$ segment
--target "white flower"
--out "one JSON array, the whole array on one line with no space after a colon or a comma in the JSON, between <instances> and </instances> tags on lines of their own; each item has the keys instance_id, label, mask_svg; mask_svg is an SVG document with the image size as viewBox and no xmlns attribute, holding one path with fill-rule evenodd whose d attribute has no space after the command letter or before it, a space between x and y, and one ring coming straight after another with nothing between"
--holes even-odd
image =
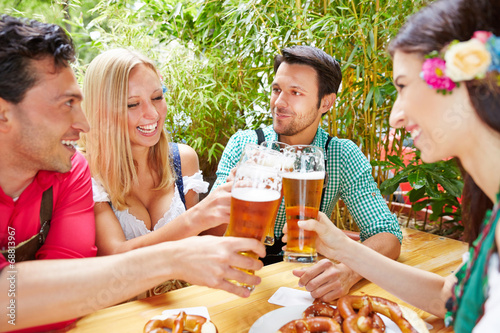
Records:
<instances>
[{"instance_id":1,"label":"white flower","mask_svg":"<svg viewBox=\"0 0 500 333\"><path fill-rule=\"evenodd\" d=\"M491 62L491 55L487 50L484 43L474 38L471 40L454 44L445 52L444 59L446 62L446 75L455 82L471 80L475 78L480 78L484 76Z\"/></svg>"}]
</instances>

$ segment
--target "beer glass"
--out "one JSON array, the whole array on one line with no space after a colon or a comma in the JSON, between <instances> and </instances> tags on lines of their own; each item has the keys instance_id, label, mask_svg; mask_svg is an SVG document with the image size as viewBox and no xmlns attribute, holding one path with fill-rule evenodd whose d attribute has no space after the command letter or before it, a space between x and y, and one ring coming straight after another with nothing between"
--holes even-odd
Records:
<instances>
[{"instance_id":1,"label":"beer glass","mask_svg":"<svg viewBox=\"0 0 500 333\"><path fill-rule=\"evenodd\" d=\"M257 161L258 163L247 162L238 164L233 182L230 215L230 221L225 236L229 236L253 238L263 242L270 224L280 203L282 183L279 169L274 167L264 165L265 154L257 154L252 156L252 161ZM243 251L241 254L257 259L256 253ZM252 292L255 286L244 285ZM242 270L249 274L254 274L254 271ZM231 282L241 285L239 282L233 281Z\"/></svg>"},{"instance_id":2,"label":"beer glass","mask_svg":"<svg viewBox=\"0 0 500 333\"><path fill-rule=\"evenodd\" d=\"M278 206L274 215L274 218L269 226L264 242L265 245L270 246L274 245L275 238L274 237L274 231L276 218L279 210L281 206ZM263 141L260 145L263 147L283 153L285 148L290 146L287 144L282 142L276 141ZM280 203L281 205L283 194L283 189L281 193ZM280 163L282 168L284 167L283 160L281 160Z\"/></svg>"},{"instance_id":3,"label":"beer glass","mask_svg":"<svg viewBox=\"0 0 500 333\"><path fill-rule=\"evenodd\" d=\"M320 207L322 191L325 175L325 166L323 150L318 147L307 145L295 145L285 149L284 154L286 159L292 161L291 166L288 171L282 173L285 206L288 235L288 239L284 257L284 261L307 263L315 262L317 258L316 245L317 233L304 230L298 227L298 221L312 219L317 219L318 213Z\"/></svg>"}]
</instances>

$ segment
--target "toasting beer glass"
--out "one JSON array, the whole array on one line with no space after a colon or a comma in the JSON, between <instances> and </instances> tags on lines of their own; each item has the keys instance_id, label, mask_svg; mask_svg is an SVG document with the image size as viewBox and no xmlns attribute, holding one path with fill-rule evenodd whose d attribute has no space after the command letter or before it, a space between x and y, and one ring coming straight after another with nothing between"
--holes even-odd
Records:
<instances>
[{"instance_id":1,"label":"toasting beer glass","mask_svg":"<svg viewBox=\"0 0 500 333\"><path fill-rule=\"evenodd\" d=\"M275 212L278 208L280 203L282 183L281 177L279 169L271 166L266 166L262 160L266 155L253 155L252 160L258 161L258 163L246 162L238 165L233 183L232 192L230 216L230 221L225 236L229 236L253 238L263 242L270 223L275 216ZM242 251L241 254L252 257L257 259L257 255L252 252L248 252ZM252 292L255 286L244 285ZM250 274L254 274L254 271L242 270ZM231 281L239 285L239 282Z\"/></svg>"},{"instance_id":2,"label":"toasting beer glass","mask_svg":"<svg viewBox=\"0 0 500 333\"><path fill-rule=\"evenodd\" d=\"M316 219L320 207L323 184L325 176L324 154L322 149L318 147L307 145L299 145L286 148L284 152L285 159L292 161L291 168L282 174L286 216L288 235L288 239L284 257L284 261L307 263L315 262L317 258L316 245L316 238L317 236L315 232L303 230L298 227L298 221L312 219Z\"/></svg>"},{"instance_id":3,"label":"toasting beer glass","mask_svg":"<svg viewBox=\"0 0 500 333\"><path fill-rule=\"evenodd\" d=\"M274 230L276 218L280 207L279 205L274 215L274 217L266 233L266 238L265 236L264 244L270 246L274 245L275 238L274 237ZM269 149L283 153L285 148L290 146L287 144L282 142L276 141L263 141L260 145L264 148ZM282 159L277 163L281 164L282 169L284 160ZM281 193L280 203L283 196L283 189Z\"/></svg>"}]
</instances>

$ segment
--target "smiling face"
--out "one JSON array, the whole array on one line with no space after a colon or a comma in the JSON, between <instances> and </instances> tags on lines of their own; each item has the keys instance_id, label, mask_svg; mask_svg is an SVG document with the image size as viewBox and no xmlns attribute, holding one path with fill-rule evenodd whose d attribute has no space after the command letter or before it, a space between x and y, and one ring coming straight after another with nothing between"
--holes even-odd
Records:
<instances>
[{"instance_id":1,"label":"smiling face","mask_svg":"<svg viewBox=\"0 0 500 333\"><path fill-rule=\"evenodd\" d=\"M133 149L139 147L152 147L159 141L166 115L167 107L163 94L162 87L158 76L155 71L145 65L141 64L133 68L130 73L129 80L129 92L127 104L128 108L128 128L131 145Z\"/></svg>"},{"instance_id":2,"label":"smiling face","mask_svg":"<svg viewBox=\"0 0 500 333\"><path fill-rule=\"evenodd\" d=\"M71 67L55 68L53 58L47 57L40 60L32 60L31 65L38 79L34 87L28 90L23 100L19 104L11 105L14 122L13 131L17 133L12 143L12 151L19 162L19 167L37 171L42 170L55 171L63 173L71 170L71 158L75 152L75 145L81 132L87 132L90 128L81 108L82 95Z\"/></svg>"},{"instance_id":3,"label":"smiling face","mask_svg":"<svg viewBox=\"0 0 500 333\"><path fill-rule=\"evenodd\" d=\"M317 75L314 69L310 66L299 64L289 64L284 62L279 66L272 84L272 88L270 104L273 118L273 125L275 132L279 134L283 141L283 137L289 137L299 135L305 132L312 133L313 138L315 134L322 114L328 110L318 106L318 88ZM308 145L311 142L303 142Z\"/></svg>"},{"instance_id":4,"label":"smiling face","mask_svg":"<svg viewBox=\"0 0 500 333\"><path fill-rule=\"evenodd\" d=\"M390 125L397 128L403 127L411 133L415 145L421 152L422 161L433 162L453 156L459 157L469 150L470 139L474 134L474 129L477 124L478 118L470 102L465 83L454 89L451 95L443 95L428 86L419 76L422 68L423 58L415 54L396 51L394 55L393 68L394 82L398 92L398 96L392 110L390 118Z\"/></svg>"}]
</instances>

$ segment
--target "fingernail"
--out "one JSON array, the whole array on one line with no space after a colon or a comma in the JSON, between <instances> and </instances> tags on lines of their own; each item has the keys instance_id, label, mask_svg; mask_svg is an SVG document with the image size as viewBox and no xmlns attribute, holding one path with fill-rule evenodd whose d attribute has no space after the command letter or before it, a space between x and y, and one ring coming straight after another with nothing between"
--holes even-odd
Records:
<instances>
[{"instance_id":1,"label":"fingernail","mask_svg":"<svg viewBox=\"0 0 500 333\"><path fill-rule=\"evenodd\" d=\"M304 287L304 286L300 281L298 284L299 287Z\"/></svg>"}]
</instances>

